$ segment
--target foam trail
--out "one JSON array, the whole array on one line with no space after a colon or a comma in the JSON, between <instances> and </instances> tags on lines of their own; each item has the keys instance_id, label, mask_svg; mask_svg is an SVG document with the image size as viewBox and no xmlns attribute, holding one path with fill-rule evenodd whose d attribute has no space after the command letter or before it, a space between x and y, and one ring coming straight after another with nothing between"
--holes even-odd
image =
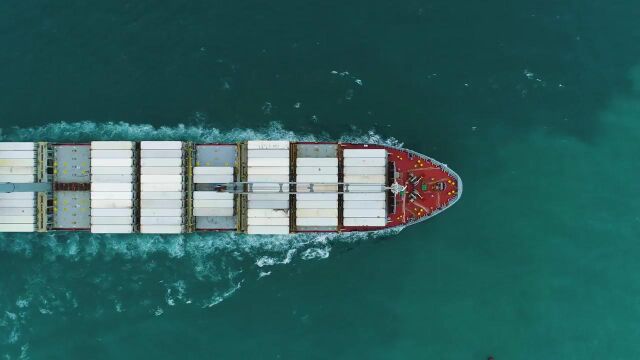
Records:
<instances>
[{"instance_id":1,"label":"foam trail","mask_svg":"<svg viewBox=\"0 0 640 360\"><path fill-rule=\"evenodd\" d=\"M12 346L17 357L28 346L30 322L41 317L71 313L100 318L107 312L159 316L181 306L196 306L205 309L216 305L233 295L247 281L254 281L291 262L326 258L330 255L332 244L361 241L397 233L400 228L375 232L343 234L243 235L232 233L202 233L171 235L121 235L117 234L59 233L0 234L0 254L7 262L6 267L16 275L0 283L0 345ZM260 129L234 129L226 131L203 126L186 126L160 127L119 122L100 123L83 121L51 123L43 127L0 129L0 141L87 142L93 140L151 140L170 139L200 142L234 142L255 139L301 141L336 141L360 143L373 143L402 146L397 140L384 138L372 131L353 130L337 139L331 139L326 135L296 134L275 121Z\"/></svg>"}]
</instances>

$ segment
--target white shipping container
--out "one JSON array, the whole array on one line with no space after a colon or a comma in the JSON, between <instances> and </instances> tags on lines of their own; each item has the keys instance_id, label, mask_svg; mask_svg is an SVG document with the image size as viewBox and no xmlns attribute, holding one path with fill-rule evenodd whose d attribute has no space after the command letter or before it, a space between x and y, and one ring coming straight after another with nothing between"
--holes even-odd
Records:
<instances>
[{"instance_id":1,"label":"white shipping container","mask_svg":"<svg viewBox=\"0 0 640 360\"><path fill-rule=\"evenodd\" d=\"M133 150L91 150L91 158L115 159L125 159L133 157Z\"/></svg>"},{"instance_id":2,"label":"white shipping container","mask_svg":"<svg viewBox=\"0 0 640 360\"><path fill-rule=\"evenodd\" d=\"M97 192L104 191L109 192L126 191L131 192L133 189L133 184L129 183L91 183L91 192Z\"/></svg>"},{"instance_id":3,"label":"white shipping container","mask_svg":"<svg viewBox=\"0 0 640 360\"><path fill-rule=\"evenodd\" d=\"M7 224L31 224L35 222L35 218L34 216L24 215L12 215L10 216L0 216L0 223Z\"/></svg>"},{"instance_id":4,"label":"white shipping container","mask_svg":"<svg viewBox=\"0 0 640 360\"><path fill-rule=\"evenodd\" d=\"M336 193L298 193L300 194L296 194L296 200L299 201L337 201L338 199L338 194Z\"/></svg>"},{"instance_id":5,"label":"white shipping container","mask_svg":"<svg viewBox=\"0 0 640 360\"><path fill-rule=\"evenodd\" d=\"M141 175L140 178L140 182L143 183L182 183L183 179L182 175Z\"/></svg>"},{"instance_id":6,"label":"white shipping container","mask_svg":"<svg viewBox=\"0 0 640 360\"><path fill-rule=\"evenodd\" d=\"M289 194L278 193L266 194L267 193L259 194L251 193L247 195L248 200L277 200L284 201L289 200Z\"/></svg>"},{"instance_id":7,"label":"white shipping container","mask_svg":"<svg viewBox=\"0 0 640 360\"><path fill-rule=\"evenodd\" d=\"M337 177L338 171L338 167L336 166L317 167L303 166L298 166L296 169L296 175L309 175L313 174L324 175L336 175Z\"/></svg>"},{"instance_id":8,"label":"white shipping container","mask_svg":"<svg viewBox=\"0 0 640 360\"><path fill-rule=\"evenodd\" d=\"M335 217L298 217L296 220L296 225L299 226L334 226L334 227L338 225L338 219Z\"/></svg>"},{"instance_id":9,"label":"white shipping container","mask_svg":"<svg viewBox=\"0 0 640 360\"><path fill-rule=\"evenodd\" d=\"M372 193L347 193L343 194L343 198L345 202L348 201L360 200L377 201L381 201L385 200L386 196L386 192L376 192Z\"/></svg>"},{"instance_id":10,"label":"white shipping container","mask_svg":"<svg viewBox=\"0 0 640 360\"><path fill-rule=\"evenodd\" d=\"M247 163L248 167L283 167L289 165L289 158L248 158Z\"/></svg>"},{"instance_id":11,"label":"white shipping container","mask_svg":"<svg viewBox=\"0 0 640 360\"><path fill-rule=\"evenodd\" d=\"M338 205L336 201L301 201L296 203L296 205L298 209L312 208L315 209L337 209Z\"/></svg>"},{"instance_id":12,"label":"white shipping container","mask_svg":"<svg viewBox=\"0 0 640 360\"><path fill-rule=\"evenodd\" d=\"M140 144L140 148L143 150L177 150L182 149L182 141L142 141Z\"/></svg>"},{"instance_id":13,"label":"white shipping container","mask_svg":"<svg viewBox=\"0 0 640 360\"><path fill-rule=\"evenodd\" d=\"M289 158L290 155L289 150L248 150L248 158Z\"/></svg>"},{"instance_id":14,"label":"white shipping container","mask_svg":"<svg viewBox=\"0 0 640 360\"><path fill-rule=\"evenodd\" d=\"M116 159L108 158L110 159L91 158L91 167L97 167L101 166L106 167L131 167L133 164L133 159L128 158Z\"/></svg>"},{"instance_id":15,"label":"white shipping container","mask_svg":"<svg viewBox=\"0 0 640 360\"><path fill-rule=\"evenodd\" d=\"M91 192L90 196L92 200L129 200L133 199L133 193L131 192Z\"/></svg>"},{"instance_id":16,"label":"white shipping container","mask_svg":"<svg viewBox=\"0 0 640 360\"><path fill-rule=\"evenodd\" d=\"M205 208L224 207L231 208L235 205L233 200L210 200L194 199L193 204L194 208Z\"/></svg>"},{"instance_id":17,"label":"white shipping container","mask_svg":"<svg viewBox=\"0 0 640 360\"><path fill-rule=\"evenodd\" d=\"M129 166L123 167L96 167L92 166L91 169L91 174L94 175L132 175L134 170L133 167Z\"/></svg>"},{"instance_id":18,"label":"white shipping container","mask_svg":"<svg viewBox=\"0 0 640 360\"><path fill-rule=\"evenodd\" d=\"M344 183L358 183L362 184L362 183L366 184L370 183L371 184L386 184L386 175L344 175Z\"/></svg>"},{"instance_id":19,"label":"white shipping container","mask_svg":"<svg viewBox=\"0 0 640 360\"><path fill-rule=\"evenodd\" d=\"M129 216L130 217L119 217L115 216L103 217L99 216L97 217L91 217L91 225L131 225L133 222L133 218Z\"/></svg>"},{"instance_id":20,"label":"white shipping container","mask_svg":"<svg viewBox=\"0 0 640 360\"><path fill-rule=\"evenodd\" d=\"M193 211L194 216L211 216L222 217L233 216L234 212L234 208L194 208Z\"/></svg>"},{"instance_id":21,"label":"white shipping container","mask_svg":"<svg viewBox=\"0 0 640 360\"><path fill-rule=\"evenodd\" d=\"M152 216L169 216L167 217L176 216L182 216L183 214L183 210L181 209L156 209L142 208L141 207L140 212L141 217Z\"/></svg>"},{"instance_id":22,"label":"white shipping container","mask_svg":"<svg viewBox=\"0 0 640 360\"><path fill-rule=\"evenodd\" d=\"M140 219L140 224L143 225L183 225L183 217L148 217L142 216Z\"/></svg>"},{"instance_id":23,"label":"white shipping container","mask_svg":"<svg viewBox=\"0 0 640 360\"><path fill-rule=\"evenodd\" d=\"M347 200L349 201L344 201L343 206L346 210L348 208L351 209L384 209L386 206L386 201L373 201Z\"/></svg>"},{"instance_id":24,"label":"white shipping container","mask_svg":"<svg viewBox=\"0 0 640 360\"><path fill-rule=\"evenodd\" d=\"M248 167L248 174L255 175L271 174L280 175L288 175L289 173L289 167L287 166L269 167L264 167L258 166L260 167Z\"/></svg>"},{"instance_id":25,"label":"white shipping container","mask_svg":"<svg viewBox=\"0 0 640 360\"><path fill-rule=\"evenodd\" d=\"M33 142L0 142L0 150L15 150L26 151L30 150L34 151L37 145Z\"/></svg>"},{"instance_id":26,"label":"white shipping container","mask_svg":"<svg viewBox=\"0 0 640 360\"><path fill-rule=\"evenodd\" d=\"M91 182L94 183L132 183L134 179L133 175L107 175L97 174L95 175L91 175Z\"/></svg>"},{"instance_id":27,"label":"white shipping container","mask_svg":"<svg viewBox=\"0 0 640 360\"><path fill-rule=\"evenodd\" d=\"M256 225L284 225L288 226L289 224L289 218L268 218L252 217L247 219L247 223L249 226Z\"/></svg>"},{"instance_id":28,"label":"white shipping container","mask_svg":"<svg viewBox=\"0 0 640 360\"><path fill-rule=\"evenodd\" d=\"M355 167L364 166L368 167L379 166L386 166L387 160L386 158L357 158L344 158L344 168L351 167Z\"/></svg>"},{"instance_id":29,"label":"white shipping container","mask_svg":"<svg viewBox=\"0 0 640 360\"><path fill-rule=\"evenodd\" d=\"M35 158L36 154L34 150L28 151L24 151L8 150L6 151L0 151L0 159L30 159Z\"/></svg>"},{"instance_id":30,"label":"white shipping container","mask_svg":"<svg viewBox=\"0 0 640 360\"><path fill-rule=\"evenodd\" d=\"M386 218L346 218L345 216L343 223L344 226L359 226L380 227L384 227L386 224Z\"/></svg>"},{"instance_id":31,"label":"white shipping container","mask_svg":"<svg viewBox=\"0 0 640 360\"><path fill-rule=\"evenodd\" d=\"M247 233L250 234L289 234L289 225L283 226L267 226L257 225L247 226Z\"/></svg>"},{"instance_id":32,"label":"white shipping container","mask_svg":"<svg viewBox=\"0 0 640 360\"><path fill-rule=\"evenodd\" d=\"M257 183L251 185L254 192L278 192L280 191L280 187L279 183ZM282 186L285 193L288 189L288 184L285 184Z\"/></svg>"},{"instance_id":33,"label":"white shipping container","mask_svg":"<svg viewBox=\"0 0 640 360\"><path fill-rule=\"evenodd\" d=\"M247 178L248 183L249 182L289 182L289 175L257 175L249 174Z\"/></svg>"},{"instance_id":34,"label":"white shipping container","mask_svg":"<svg viewBox=\"0 0 640 360\"><path fill-rule=\"evenodd\" d=\"M288 209L289 207L289 202L287 201L248 201L248 205L249 209Z\"/></svg>"},{"instance_id":35,"label":"white shipping container","mask_svg":"<svg viewBox=\"0 0 640 360\"><path fill-rule=\"evenodd\" d=\"M0 224L0 232L35 232L35 224Z\"/></svg>"},{"instance_id":36,"label":"white shipping container","mask_svg":"<svg viewBox=\"0 0 640 360\"><path fill-rule=\"evenodd\" d=\"M133 204L132 200L95 200L91 199L91 209L123 209L132 208Z\"/></svg>"},{"instance_id":37,"label":"white shipping container","mask_svg":"<svg viewBox=\"0 0 640 360\"><path fill-rule=\"evenodd\" d=\"M285 210L265 209L248 209L247 213L248 217L264 217L275 218L284 217L288 218L289 216L289 209Z\"/></svg>"},{"instance_id":38,"label":"white shipping container","mask_svg":"<svg viewBox=\"0 0 640 360\"><path fill-rule=\"evenodd\" d=\"M35 158L31 158L33 159L0 159L0 166L3 167L31 167L35 166Z\"/></svg>"},{"instance_id":39,"label":"white shipping container","mask_svg":"<svg viewBox=\"0 0 640 360\"><path fill-rule=\"evenodd\" d=\"M0 175L0 183L4 182L19 183L34 183L35 181L35 176L33 175Z\"/></svg>"},{"instance_id":40,"label":"white shipping container","mask_svg":"<svg viewBox=\"0 0 640 360\"><path fill-rule=\"evenodd\" d=\"M289 149L289 141L247 141L247 150L255 150L262 149L266 150L273 149Z\"/></svg>"},{"instance_id":41,"label":"white shipping container","mask_svg":"<svg viewBox=\"0 0 640 360\"><path fill-rule=\"evenodd\" d=\"M348 209L344 208L344 217L347 218L386 218L386 209Z\"/></svg>"},{"instance_id":42,"label":"white shipping container","mask_svg":"<svg viewBox=\"0 0 640 360\"><path fill-rule=\"evenodd\" d=\"M182 158L182 150L141 150L141 158Z\"/></svg>"},{"instance_id":43,"label":"white shipping container","mask_svg":"<svg viewBox=\"0 0 640 360\"><path fill-rule=\"evenodd\" d=\"M0 199L0 208L22 208L31 206L35 206L35 201L33 200L26 200L22 199L16 200L10 200Z\"/></svg>"},{"instance_id":44,"label":"white shipping container","mask_svg":"<svg viewBox=\"0 0 640 360\"><path fill-rule=\"evenodd\" d=\"M0 193L0 199L11 199L13 200L17 199L28 200L34 200L35 198L35 193L33 192L14 192L12 193Z\"/></svg>"},{"instance_id":45,"label":"white shipping container","mask_svg":"<svg viewBox=\"0 0 640 360\"><path fill-rule=\"evenodd\" d=\"M184 186L180 183L166 184L144 183L145 184L141 184L141 191L144 192L150 192L157 191L161 192L174 191L182 191Z\"/></svg>"},{"instance_id":46,"label":"white shipping container","mask_svg":"<svg viewBox=\"0 0 640 360\"><path fill-rule=\"evenodd\" d=\"M183 230L183 225L140 225L140 233L161 234L180 234Z\"/></svg>"},{"instance_id":47,"label":"white shipping container","mask_svg":"<svg viewBox=\"0 0 640 360\"><path fill-rule=\"evenodd\" d=\"M197 166L193 168L193 174L198 175L233 175L234 171L234 167L209 167Z\"/></svg>"},{"instance_id":48,"label":"white shipping container","mask_svg":"<svg viewBox=\"0 0 640 360\"><path fill-rule=\"evenodd\" d=\"M235 194L231 193L212 191L194 191L193 193L193 197L194 199L205 200L232 200L234 199L234 195Z\"/></svg>"},{"instance_id":49,"label":"white shipping container","mask_svg":"<svg viewBox=\"0 0 640 360\"><path fill-rule=\"evenodd\" d=\"M134 211L130 208L116 209L97 209L91 208L91 217L132 217Z\"/></svg>"},{"instance_id":50,"label":"white shipping container","mask_svg":"<svg viewBox=\"0 0 640 360\"><path fill-rule=\"evenodd\" d=\"M358 166L359 167L344 167L344 176L351 175L386 175L386 166L362 166L362 167Z\"/></svg>"},{"instance_id":51,"label":"white shipping container","mask_svg":"<svg viewBox=\"0 0 640 360\"><path fill-rule=\"evenodd\" d=\"M108 225L91 225L91 233L133 233L133 226L131 225L116 225L110 224Z\"/></svg>"},{"instance_id":52,"label":"white shipping container","mask_svg":"<svg viewBox=\"0 0 640 360\"><path fill-rule=\"evenodd\" d=\"M233 175L194 175L193 178L194 183L229 183L233 182Z\"/></svg>"},{"instance_id":53,"label":"white shipping container","mask_svg":"<svg viewBox=\"0 0 640 360\"><path fill-rule=\"evenodd\" d=\"M310 183L337 183L338 181L338 175L322 175L315 174L311 175L297 175L297 182Z\"/></svg>"},{"instance_id":54,"label":"white shipping container","mask_svg":"<svg viewBox=\"0 0 640 360\"><path fill-rule=\"evenodd\" d=\"M35 174L35 168L31 166L16 166L12 167L0 167L0 174L13 175L30 175Z\"/></svg>"},{"instance_id":55,"label":"white shipping container","mask_svg":"<svg viewBox=\"0 0 640 360\"><path fill-rule=\"evenodd\" d=\"M159 167L140 167L140 171L142 175L180 175L184 173L184 170L182 166L168 167L157 166Z\"/></svg>"},{"instance_id":56,"label":"white shipping container","mask_svg":"<svg viewBox=\"0 0 640 360\"><path fill-rule=\"evenodd\" d=\"M182 158L141 158L140 162L142 167L182 167Z\"/></svg>"},{"instance_id":57,"label":"white shipping container","mask_svg":"<svg viewBox=\"0 0 640 360\"><path fill-rule=\"evenodd\" d=\"M128 141L91 141L91 149L94 150L130 150L134 148L135 143Z\"/></svg>"},{"instance_id":58,"label":"white shipping container","mask_svg":"<svg viewBox=\"0 0 640 360\"><path fill-rule=\"evenodd\" d=\"M386 149L343 149L343 157L346 158L386 158L387 154Z\"/></svg>"},{"instance_id":59,"label":"white shipping container","mask_svg":"<svg viewBox=\"0 0 640 360\"><path fill-rule=\"evenodd\" d=\"M141 200L140 203L141 208L158 209L179 209L183 208L183 200Z\"/></svg>"},{"instance_id":60,"label":"white shipping container","mask_svg":"<svg viewBox=\"0 0 640 360\"><path fill-rule=\"evenodd\" d=\"M159 200L163 199L170 200L176 200L183 199L184 195L183 192L179 191L173 191L169 192L141 192L140 197L143 200Z\"/></svg>"},{"instance_id":61,"label":"white shipping container","mask_svg":"<svg viewBox=\"0 0 640 360\"><path fill-rule=\"evenodd\" d=\"M296 158L296 165L299 167L338 167L338 158Z\"/></svg>"},{"instance_id":62,"label":"white shipping container","mask_svg":"<svg viewBox=\"0 0 640 360\"><path fill-rule=\"evenodd\" d=\"M11 208L0 208L0 216L18 216L16 215L34 216L35 214L35 208L31 207L13 207Z\"/></svg>"},{"instance_id":63,"label":"white shipping container","mask_svg":"<svg viewBox=\"0 0 640 360\"><path fill-rule=\"evenodd\" d=\"M301 218L313 217L318 218L322 217L327 218L331 217L336 218L338 217L338 210L336 205L336 209L308 209L304 208L296 210L296 217Z\"/></svg>"}]
</instances>

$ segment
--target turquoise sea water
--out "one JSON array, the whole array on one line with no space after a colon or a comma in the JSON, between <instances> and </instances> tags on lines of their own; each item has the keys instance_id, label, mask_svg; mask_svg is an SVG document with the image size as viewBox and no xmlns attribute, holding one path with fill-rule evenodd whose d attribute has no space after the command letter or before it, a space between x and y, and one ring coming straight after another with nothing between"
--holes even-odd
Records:
<instances>
[{"instance_id":1,"label":"turquoise sea water","mask_svg":"<svg viewBox=\"0 0 640 360\"><path fill-rule=\"evenodd\" d=\"M218 142L249 139L336 140L400 144L449 164L464 179L465 195L454 207L429 221L400 231L364 235L269 237L205 234L178 236L94 236L87 234L10 234L0 235L0 354L2 359L482 359L632 359L640 358L640 189L638 185L640 144L640 4L633 1L485 1L227 2L110 1L106 3L30 1L0 3L0 141L32 140L79 141L94 139L177 139Z\"/></svg>"}]
</instances>

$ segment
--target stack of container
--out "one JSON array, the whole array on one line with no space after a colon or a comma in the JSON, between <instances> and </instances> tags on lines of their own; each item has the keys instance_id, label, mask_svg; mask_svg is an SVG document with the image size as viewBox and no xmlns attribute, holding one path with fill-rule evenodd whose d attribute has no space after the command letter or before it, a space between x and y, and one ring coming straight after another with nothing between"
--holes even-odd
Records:
<instances>
[{"instance_id":1,"label":"stack of container","mask_svg":"<svg viewBox=\"0 0 640 360\"><path fill-rule=\"evenodd\" d=\"M248 155L247 159L248 171L248 182L252 183L253 193L248 194L247 230L248 234L289 234L289 195L285 193L278 193L280 189L279 183L285 183L282 190L287 193L289 189L289 180L290 158L289 151L290 145L288 141L247 141Z\"/></svg>"},{"instance_id":2,"label":"stack of container","mask_svg":"<svg viewBox=\"0 0 640 360\"><path fill-rule=\"evenodd\" d=\"M345 149L343 153L344 161L344 182L348 184L360 184L347 186L349 193L345 193L343 198L344 218L344 226L382 227L386 225L386 203L385 194L382 190L386 181L386 175L387 154L385 149Z\"/></svg>"},{"instance_id":3,"label":"stack of container","mask_svg":"<svg viewBox=\"0 0 640 360\"><path fill-rule=\"evenodd\" d=\"M193 212L194 216L199 216L228 217L234 215L234 194L229 192L207 191L194 191L193 196ZM194 183L199 184L222 184L234 182L234 168L229 166L198 166L193 168L194 178Z\"/></svg>"},{"instance_id":4,"label":"stack of container","mask_svg":"<svg viewBox=\"0 0 640 360\"><path fill-rule=\"evenodd\" d=\"M140 178L141 188L140 199L140 233L180 233L184 231L184 192L183 143L179 141L141 141L141 158Z\"/></svg>"},{"instance_id":5,"label":"stack of container","mask_svg":"<svg viewBox=\"0 0 640 360\"><path fill-rule=\"evenodd\" d=\"M127 141L93 141L91 147L91 233L133 233L134 227L135 170L134 152L135 143Z\"/></svg>"},{"instance_id":6,"label":"stack of container","mask_svg":"<svg viewBox=\"0 0 640 360\"><path fill-rule=\"evenodd\" d=\"M11 142L9 143L0 143L0 183L6 182L19 183L35 183L36 155L36 144L32 142ZM15 193L0 193L0 232L34 232L36 219L36 196L34 192L17 192Z\"/></svg>"},{"instance_id":7,"label":"stack of container","mask_svg":"<svg viewBox=\"0 0 640 360\"><path fill-rule=\"evenodd\" d=\"M338 225L338 196L337 192L338 172L338 159L325 157L319 158L304 158L298 157L296 161L296 180L298 184L298 191L296 195L296 225L300 231L309 230L335 230ZM313 183L314 194L310 192L309 187L304 183Z\"/></svg>"}]
</instances>

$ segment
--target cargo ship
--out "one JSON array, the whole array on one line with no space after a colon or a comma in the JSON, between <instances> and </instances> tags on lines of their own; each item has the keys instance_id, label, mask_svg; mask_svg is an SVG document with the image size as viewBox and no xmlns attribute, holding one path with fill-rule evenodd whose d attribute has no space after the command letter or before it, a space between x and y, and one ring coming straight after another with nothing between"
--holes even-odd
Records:
<instances>
[{"instance_id":1,"label":"cargo ship","mask_svg":"<svg viewBox=\"0 0 640 360\"><path fill-rule=\"evenodd\" d=\"M435 216L455 203L462 195L462 183L459 176L446 165L413 151L386 145L367 144L275 141L258 140L235 143L198 143L178 141L95 141L88 143L0 142L0 232L86 231L93 233L127 233L172 234L199 232L231 231L250 234L288 234L310 232L339 232L372 231L415 224Z\"/></svg>"}]
</instances>

